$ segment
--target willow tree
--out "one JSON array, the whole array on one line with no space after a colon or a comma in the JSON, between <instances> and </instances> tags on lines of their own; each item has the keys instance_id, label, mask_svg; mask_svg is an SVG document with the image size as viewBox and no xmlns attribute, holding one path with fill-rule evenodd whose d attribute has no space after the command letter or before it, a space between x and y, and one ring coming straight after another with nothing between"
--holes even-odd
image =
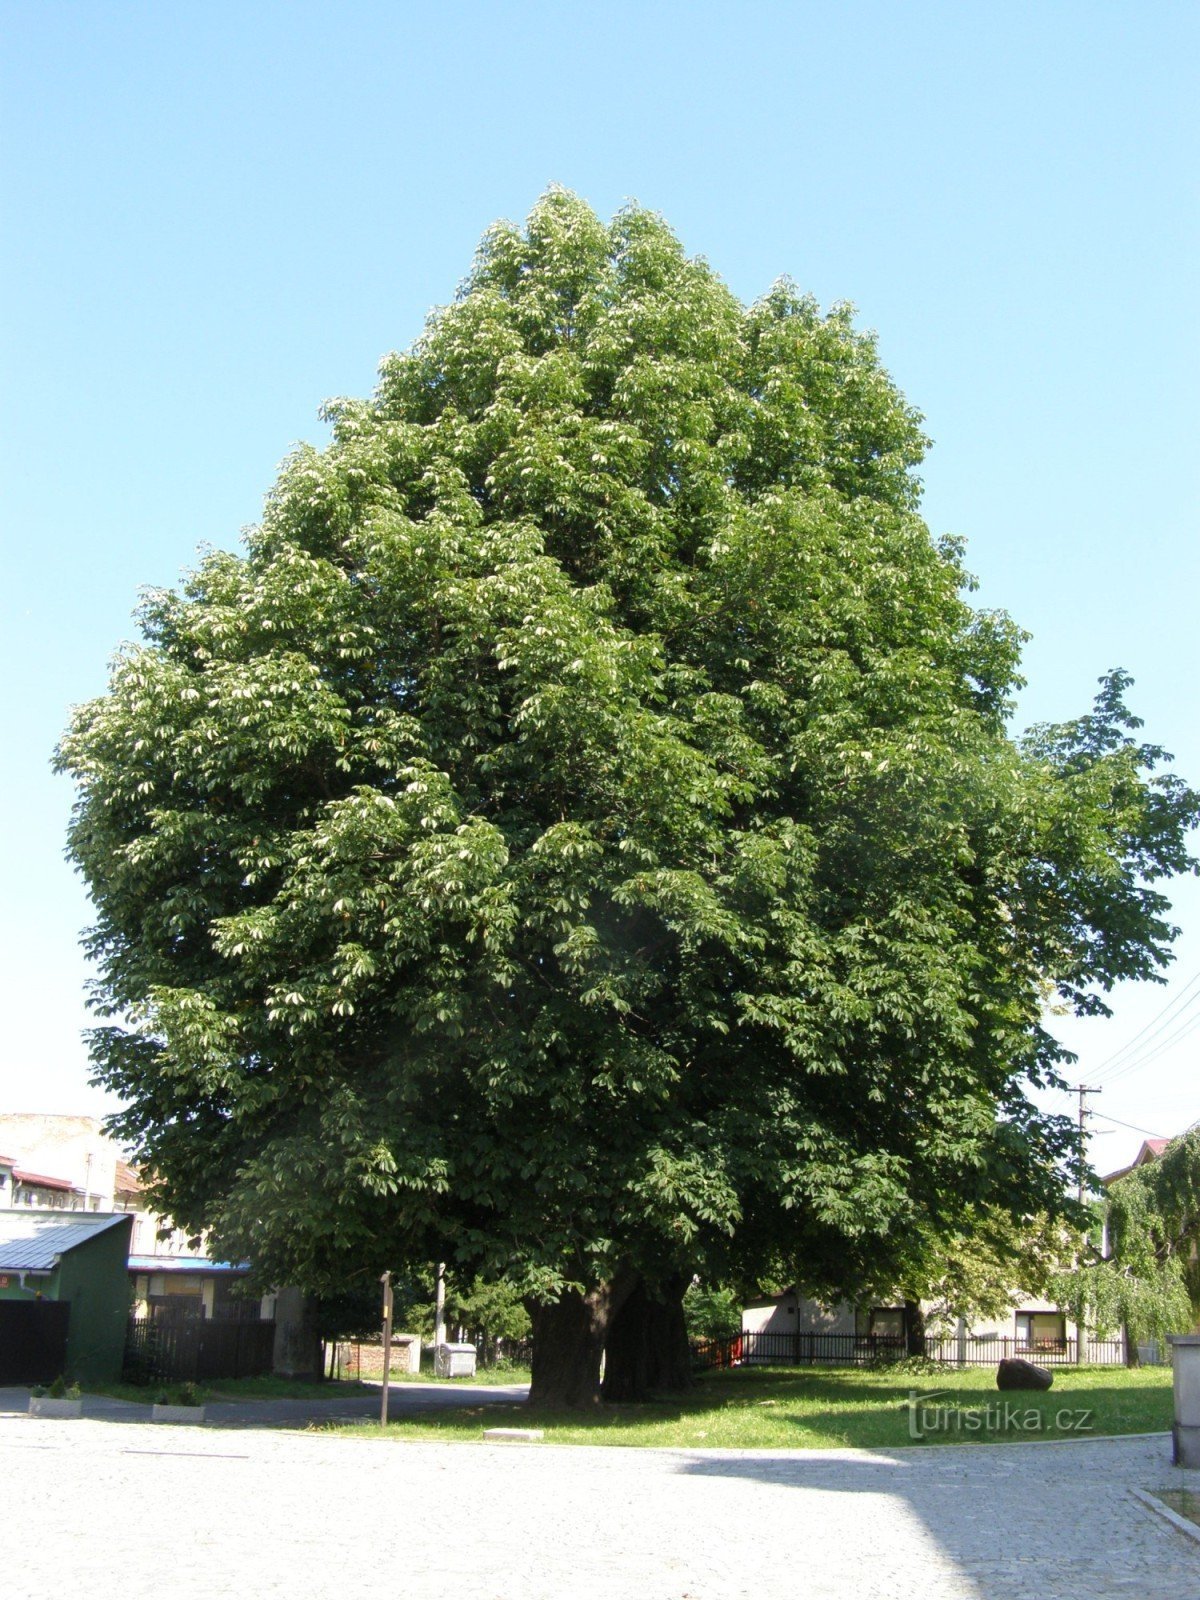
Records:
<instances>
[{"instance_id":1,"label":"willow tree","mask_svg":"<svg viewBox=\"0 0 1200 1600\"><path fill-rule=\"evenodd\" d=\"M127 1102L118 1126L154 1171L159 1205L275 1280L329 1288L342 1274L437 1258L520 1286L534 1317L534 1399L589 1402L610 1323L637 1292L672 1293L722 1253L796 1248L828 1284L967 1203L1045 1211L1068 1131L1033 1110L1024 1089L1055 1068L1040 1018L1048 991L1088 1007L1095 985L1154 971L1171 935L1151 880L1185 864L1181 833L1196 804L1127 734L1117 677L1092 718L1015 746L1005 731L1021 641L1006 617L971 610L958 548L934 541L917 513L921 426L844 306L825 313L785 282L747 308L650 213L629 208L608 227L572 195L551 191L521 228L492 228L461 291L408 352L385 360L374 399L331 404L332 443L293 454L242 554L211 553L178 590L150 594L105 696L78 711L58 758L80 786L69 846L97 905L97 1077Z\"/></svg>"},{"instance_id":2,"label":"willow tree","mask_svg":"<svg viewBox=\"0 0 1200 1600\"><path fill-rule=\"evenodd\" d=\"M1194 1127L1170 1143L1159 1158L1132 1169L1108 1184L1100 1210L1104 1218L1108 1249L1084 1252L1074 1269L1057 1277L1057 1299L1076 1321L1094 1328L1102 1338L1120 1332L1125 1339L1127 1362L1137 1364L1139 1344L1192 1330L1200 1311L1200 1130Z\"/></svg>"}]
</instances>

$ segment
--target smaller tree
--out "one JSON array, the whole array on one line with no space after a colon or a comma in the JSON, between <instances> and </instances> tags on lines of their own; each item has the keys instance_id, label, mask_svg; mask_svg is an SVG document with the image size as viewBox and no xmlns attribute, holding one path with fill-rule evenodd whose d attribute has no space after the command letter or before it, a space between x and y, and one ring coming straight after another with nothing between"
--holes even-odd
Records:
<instances>
[{"instance_id":1,"label":"smaller tree","mask_svg":"<svg viewBox=\"0 0 1200 1600\"><path fill-rule=\"evenodd\" d=\"M315 1298L315 1331L325 1351L324 1375L331 1377L340 1372L339 1346L342 1342L379 1338L382 1318L382 1287L378 1281L360 1276Z\"/></svg>"},{"instance_id":2,"label":"smaller tree","mask_svg":"<svg viewBox=\"0 0 1200 1600\"><path fill-rule=\"evenodd\" d=\"M510 1283L476 1277L460 1286L451 1281L447 1288L446 1312L448 1320L463 1327L476 1344L482 1346L485 1364L503 1356L505 1346L525 1343L531 1337L531 1320L518 1292Z\"/></svg>"},{"instance_id":3,"label":"smaller tree","mask_svg":"<svg viewBox=\"0 0 1200 1600\"><path fill-rule=\"evenodd\" d=\"M824 1255L813 1253L797 1269L798 1290L827 1306L846 1299L857 1305L904 1302L909 1354L925 1355L927 1337L945 1337L959 1322L1001 1316L1015 1308L1024 1294L1048 1293L1057 1273L1076 1257L1081 1239L1077 1206L1060 1191L1058 1216L1043 1211L1025 1218L1000 1205L979 1202L923 1210L913 1207L907 1226L877 1240L869 1236L827 1241Z\"/></svg>"},{"instance_id":4,"label":"smaller tree","mask_svg":"<svg viewBox=\"0 0 1200 1600\"><path fill-rule=\"evenodd\" d=\"M530 1338L531 1324L519 1292L510 1282L473 1275L448 1273L445 1280L444 1318L448 1328L462 1330L464 1336L480 1348L484 1362L494 1359L505 1344L522 1343ZM435 1332L436 1310L435 1302L436 1276L433 1265L409 1272L402 1280L406 1287L404 1303L406 1324L427 1341L432 1341Z\"/></svg>"},{"instance_id":5,"label":"smaller tree","mask_svg":"<svg viewBox=\"0 0 1200 1600\"><path fill-rule=\"evenodd\" d=\"M695 1282L686 1291L683 1302L683 1310L689 1339L708 1339L732 1337L740 1331L742 1309L744 1298L737 1288L724 1285Z\"/></svg>"}]
</instances>

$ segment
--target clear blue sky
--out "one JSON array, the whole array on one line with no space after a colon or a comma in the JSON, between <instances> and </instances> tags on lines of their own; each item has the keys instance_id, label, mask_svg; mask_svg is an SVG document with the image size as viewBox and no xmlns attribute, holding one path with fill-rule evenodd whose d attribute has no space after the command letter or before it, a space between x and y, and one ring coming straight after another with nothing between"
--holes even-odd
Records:
<instances>
[{"instance_id":1,"label":"clear blue sky","mask_svg":"<svg viewBox=\"0 0 1200 1600\"><path fill-rule=\"evenodd\" d=\"M86 973L75 942L88 907L61 855L70 789L47 765L71 704L99 692L142 585L173 582L203 542L234 545L294 440L323 438L316 408L326 396L369 393L379 357L416 337L428 308L450 297L484 228L498 216L522 218L550 181L574 188L606 216L629 197L654 208L748 300L786 273L824 302L851 299L936 442L924 476L930 527L967 536L981 604L1006 607L1031 633L1022 721L1079 713L1106 667L1128 667L1148 736L1175 751L1181 772L1200 783L1197 666L1197 90L1200 9L1191 3L891 4L528 4L278 3L181 5L9 0L0 7L0 260L3 272L4 779L0 792L3 1009L0 1103L12 1109L103 1110L80 1041ZM1177 892L1181 939L1170 987L1119 994L1114 1020L1070 1029L1085 1080L1114 1079L1095 1105L1112 1118L1170 1135L1200 1116L1192 1023L1200 1013L1200 895L1193 880ZM1105 1062L1174 999L1178 1024L1143 1036L1122 1079ZM1129 1159L1140 1136L1115 1128L1093 1147L1102 1170Z\"/></svg>"}]
</instances>

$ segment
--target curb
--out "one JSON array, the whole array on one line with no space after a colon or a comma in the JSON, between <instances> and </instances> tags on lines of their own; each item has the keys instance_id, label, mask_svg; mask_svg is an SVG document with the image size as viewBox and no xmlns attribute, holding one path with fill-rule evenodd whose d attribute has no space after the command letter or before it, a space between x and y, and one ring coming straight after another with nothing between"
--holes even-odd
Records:
<instances>
[{"instance_id":1,"label":"curb","mask_svg":"<svg viewBox=\"0 0 1200 1600\"><path fill-rule=\"evenodd\" d=\"M1178 1531L1195 1543L1200 1544L1200 1527L1188 1519L1176 1512L1151 1493L1133 1487L1129 1492L1133 1498L1143 1505L1147 1510L1168 1522Z\"/></svg>"}]
</instances>

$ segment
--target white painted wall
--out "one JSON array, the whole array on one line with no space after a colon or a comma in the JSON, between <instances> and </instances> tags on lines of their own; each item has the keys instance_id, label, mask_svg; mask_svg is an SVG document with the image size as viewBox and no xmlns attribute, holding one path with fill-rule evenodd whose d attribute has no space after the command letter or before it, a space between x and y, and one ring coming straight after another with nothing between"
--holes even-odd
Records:
<instances>
[{"instance_id":1,"label":"white painted wall","mask_svg":"<svg viewBox=\"0 0 1200 1600\"><path fill-rule=\"evenodd\" d=\"M853 1334L855 1330L854 1308L844 1301L831 1308L825 1308L815 1301L802 1296L798 1303L793 1291L779 1297L753 1302L742 1311L742 1332L792 1333L798 1330L835 1334Z\"/></svg>"}]
</instances>

